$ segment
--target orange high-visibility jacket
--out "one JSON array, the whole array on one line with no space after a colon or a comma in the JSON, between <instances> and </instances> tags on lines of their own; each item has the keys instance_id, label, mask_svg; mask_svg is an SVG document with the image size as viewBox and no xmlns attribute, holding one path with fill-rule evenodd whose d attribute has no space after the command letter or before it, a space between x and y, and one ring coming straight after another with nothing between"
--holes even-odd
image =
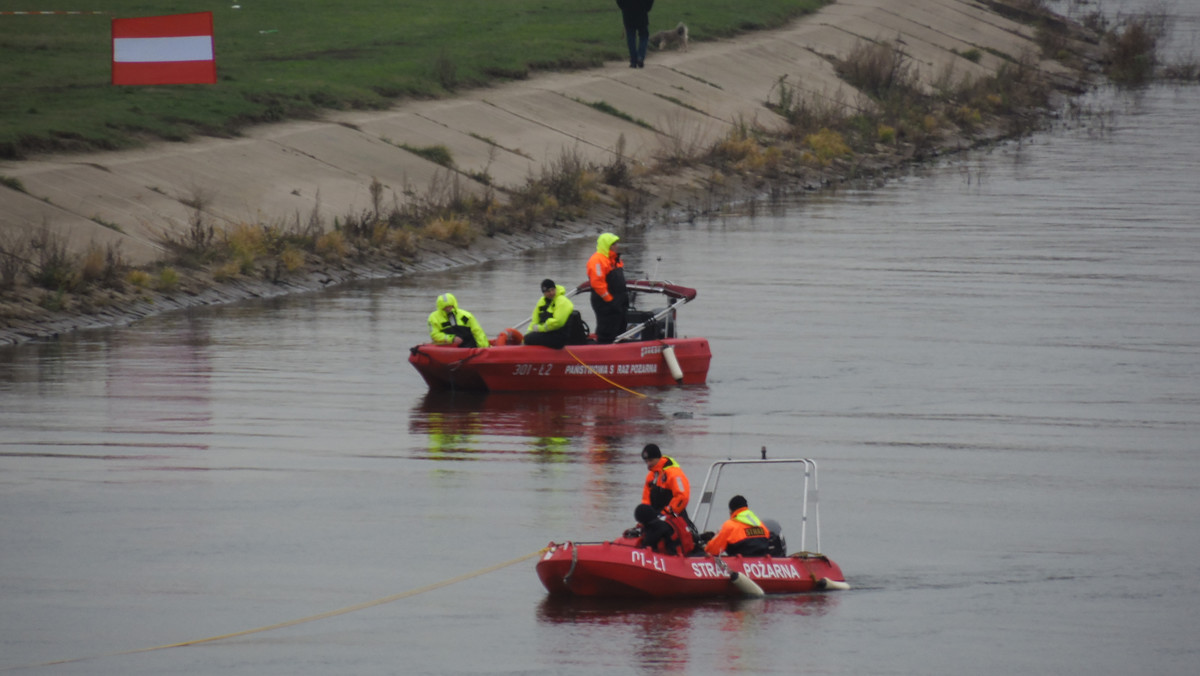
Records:
<instances>
[{"instance_id":1,"label":"orange high-visibility jacket","mask_svg":"<svg viewBox=\"0 0 1200 676\"><path fill-rule=\"evenodd\" d=\"M690 498L690 486L687 478L679 464L672 458L663 455L647 474L643 492L642 503L653 506L661 511L669 511L675 514L680 514L687 508ZM662 498L654 500L653 493L670 493L670 497L664 507Z\"/></svg>"},{"instance_id":2,"label":"orange high-visibility jacket","mask_svg":"<svg viewBox=\"0 0 1200 676\"><path fill-rule=\"evenodd\" d=\"M704 548L707 553L714 556L723 552L727 546L749 538L769 538L769 531L757 516L745 506L733 512L730 519L725 522L717 534Z\"/></svg>"},{"instance_id":3,"label":"orange high-visibility jacket","mask_svg":"<svg viewBox=\"0 0 1200 676\"><path fill-rule=\"evenodd\" d=\"M623 268L623 262L617 259L611 248L612 244L619 240L617 236L610 233L605 233L598 237L597 250L589 259L587 265L587 271L591 289L606 302L613 302L613 296L608 288L607 276L615 268Z\"/></svg>"}]
</instances>

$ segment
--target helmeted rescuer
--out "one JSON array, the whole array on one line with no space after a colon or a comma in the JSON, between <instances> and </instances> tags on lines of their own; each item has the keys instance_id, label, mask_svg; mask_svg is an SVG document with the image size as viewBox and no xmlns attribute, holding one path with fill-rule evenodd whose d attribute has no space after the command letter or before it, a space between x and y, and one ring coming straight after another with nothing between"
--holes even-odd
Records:
<instances>
[{"instance_id":1,"label":"helmeted rescuer","mask_svg":"<svg viewBox=\"0 0 1200 676\"><path fill-rule=\"evenodd\" d=\"M616 337L626 330L626 313L628 306L628 298L623 266L618 249L619 236L607 232L598 236L597 249L588 260L587 267L588 278L591 288L590 301L596 317L595 327L597 343L603 344L612 343Z\"/></svg>"},{"instance_id":2,"label":"helmeted rescuer","mask_svg":"<svg viewBox=\"0 0 1200 676\"><path fill-rule=\"evenodd\" d=\"M769 530L757 516L748 507L747 499L740 495L735 495L729 502L730 517L722 526L719 532L706 543L705 550L708 554L716 556L723 552L730 555L759 556L767 555L769 548Z\"/></svg>"},{"instance_id":3,"label":"helmeted rescuer","mask_svg":"<svg viewBox=\"0 0 1200 676\"><path fill-rule=\"evenodd\" d=\"M488 347L489 343L485 332L471 313L458 307L457 301L452 293L444 293L437 297L437 309L429 315L428 320L431 340L438 345L466 347Z\"/></svg>"},{"instance_id":4,"label":"helmeted rescuer","mask_svg":"<svg viewBox=\"0 0 1200 676\"><path fill-rule=\"evenodd\" d=\"M569 335L568 323L574 309L572 301L567 297L565 288L550 279L546 279L541 282L542 297L534 308L530 327L524 338L525 345L540 345L556 348L562 348L568 343Z\"/></svg>"},{"instance_id":5,"label":"helmeted rescuer","mask_svg":"<svg viewBox=\"0 0 1200 676\"><path fill-rule=\"evenodd\" d=\"M635 510L635 518L640 527L641 531L637 546L650 549L659 553L672 555L677 553L685 555L690 554L695 548L695 539L689 525L681 516L660 514L648 504L639 504Z\"/></svg>"},{"instance_id":6,"label":"helmeted rescuer","mask_svg":"<svg viewBox=\"0 0 1200 676\"><path fill-rule=\"evenodd\" d=\"M679 515L691 524L686 511L690 498L690 484L680 465L672 458L663 456L659 447L652 443L645 446L641 455L646 464L648 471L643 489L642 503L649 505L658 512Z\"/></svg>"}]
</instances>

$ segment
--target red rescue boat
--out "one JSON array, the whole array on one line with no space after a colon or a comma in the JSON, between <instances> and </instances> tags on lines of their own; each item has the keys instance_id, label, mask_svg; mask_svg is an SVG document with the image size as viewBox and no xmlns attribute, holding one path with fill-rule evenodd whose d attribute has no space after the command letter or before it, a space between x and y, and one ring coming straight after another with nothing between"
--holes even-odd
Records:
<instances>
[{"instance_id":1,"label":"red rescue boat","mask_svg":"<svg viewBox=\"0 0 1200 676\"><path fill-rule=\"evenodd\" d=\"M713 464L705 480L699 512L705 516L695 522L702 531L706 528L721 470L732 465L760 465L776 471L781 463L799 464L805 470L801 495L800 552L788 555L783 537L773 544L777 554L759 557L713 557L705 554L667 555L636 547L636 538L624 536L611 541L551 543L536 566L538 577L551 595L562 596L645 598L751 596L849 589L839 565L820 553L819 516L817 508L816 463L809 459L784 459L780 460L721 461ZM814 525L816 550L806 550L810 503ZM773 533L783 534L778 522L764 519Z\"/></svg>"},{"instance_id":2,"label":"red rescue boat","mask_svg":"<svg viewBox=\"0 0 1200 676\"><path fill-rule=\"evenodd\" d=\"M476 391L598 390L617 387L636 388L702 384L706 382L711 353L707 339L677 337L676 322L678 308L697 297L694 289L658 281L638 280L627 283L631 301L628 330L619 336L614 343L569 345L562 349L522 345L499 345L487 348L462 348L424 344L412 348L409 360L431 388ZM639 295L665 299L665 306L649 310L636 310ZM571 291L571 296L590 291L590 284L585 282Z\"/></svg>"}]
</instances>

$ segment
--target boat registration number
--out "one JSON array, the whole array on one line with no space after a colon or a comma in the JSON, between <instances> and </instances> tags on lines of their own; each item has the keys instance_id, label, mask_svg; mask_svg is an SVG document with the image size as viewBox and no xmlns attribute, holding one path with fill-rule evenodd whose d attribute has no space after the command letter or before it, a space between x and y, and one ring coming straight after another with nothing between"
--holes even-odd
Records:
<instances>
[{"instance_id":1,"label":"boat registration number","mask_svg":"<svg viewBox=\"0 0 1200 676\"><path fill-rule=\"evenodd\" d=\"M551 375L553 367L551 364L514 364L513 375L524 376L532 375L541 376Z\"/></svg>"},{"instance_id":2,"label":"boat registration number","mask_svg":"<svg viewBox=\"0 0 1200 676\"><path fill-rule=\"evenodd\" d=\"M653 554L647 555L646 551L637 550L631 551L631 559L633 563L645 567L649 567L662 572L666 572L666 562L660 557Z\"/></svg>"}]
</instances>

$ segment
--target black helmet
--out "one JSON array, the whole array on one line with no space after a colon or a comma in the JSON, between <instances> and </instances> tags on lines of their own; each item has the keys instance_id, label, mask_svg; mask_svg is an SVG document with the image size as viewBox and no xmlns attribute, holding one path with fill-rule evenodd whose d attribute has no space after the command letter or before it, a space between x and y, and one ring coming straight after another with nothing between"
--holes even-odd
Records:
<instances>
[{"instance_id":1,"label":"black helmet","mask_svg":"<svg viewBox=\"0 0 1200 676\"><path fill-rule=\"evenodd\" d=\"M663 457L659 448L656 444L651 443L646 445L643 449L641 455L643 460L657 459Z\"/></svg>"},{"instance_id":2,"label":"black helmet","mask_svg":"<svg viewBox=\"0 0 1200 676\"><path fill-rule=\"evenodd\" d=\"M737 510L748 506L747 500L742 495L734 495L729 502L729 510L731 513Z\"/></svg>"},{"instance_id":3,"label":"black helmet","mask_svg":"<svg viewBox=\"0 0 1200 676\"><path fill-rule=\"evenodd\" d=\"M648 524L657 518L657 513L652 506L645 504L639 504L635 510L634 514L636 521L640 524Z\"/></svg>"}]
</instances>

